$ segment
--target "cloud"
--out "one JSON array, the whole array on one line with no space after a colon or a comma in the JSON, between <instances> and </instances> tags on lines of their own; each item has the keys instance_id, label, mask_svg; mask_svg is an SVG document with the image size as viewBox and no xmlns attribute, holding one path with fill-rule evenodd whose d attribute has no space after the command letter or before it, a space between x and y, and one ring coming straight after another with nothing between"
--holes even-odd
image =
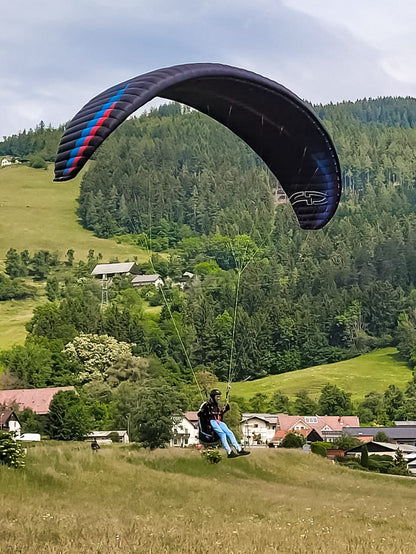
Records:
<instances>
[{"instance_id":1,"label":"cloud","mask_svg":"<svg viewBox=\"0 0 416 554\"><path fill-rule=\"evenodd\" d=\"M35 3L24 0L17 0L2 7L0 98L3 109L0 121L0 138L33 127L42 120L55 126L66 122L93 96L111 85L156 68L183 63L211 61L244 67L278 81L303 98L317 103L386 95L416 95L416 70L413 54L415 41L412 23L415 19L416 9L409 0L402 0L399 14L388 0L346 1L313 0L217 0L182 1L160 0L40 0Z\"/></svg>"}]
</instances>

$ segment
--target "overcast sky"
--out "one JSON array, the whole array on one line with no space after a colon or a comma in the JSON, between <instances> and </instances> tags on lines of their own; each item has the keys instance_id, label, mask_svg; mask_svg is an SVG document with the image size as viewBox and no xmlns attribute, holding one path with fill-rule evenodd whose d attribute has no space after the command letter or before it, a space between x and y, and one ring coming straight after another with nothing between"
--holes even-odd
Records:
<instances>
[{"instance_id":1,"label":"overcast sky","mask_svg":"<svg viewBox=\"0 0 416 554\"><path fill-rule=\"evenodd\" d=\"M42 120L55 126L65 123L92 97L114 84L155 69L188 62L218 62L245 68L275 80L315 104L382 96L416 96L416 2L408 0L227 0L37 0L2 1L0 21L0 139L36 126Z\"/></svg>"}]
</instances>

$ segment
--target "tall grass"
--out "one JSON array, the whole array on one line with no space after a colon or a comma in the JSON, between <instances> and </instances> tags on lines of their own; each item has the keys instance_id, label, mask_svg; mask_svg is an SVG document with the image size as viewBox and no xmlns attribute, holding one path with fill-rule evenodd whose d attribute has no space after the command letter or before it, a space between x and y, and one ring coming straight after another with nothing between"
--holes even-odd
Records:
<instances>
[{"instance_id":1,"label":"tall grass","mask_svg":"<svg viewBox=\"0 0 416 554\"><path fill-rule=\"evenodd\" d=\"M18 471L0 467L1 515L2 519L0 547L1 553L105 553L116 552L171 553L202 553L214 551L232 553L264 553L372 552L396 553L413 551L415 525L413 513L416 496L416 483L413 479L363 473L337 466L322 458L297 452L267 449L254 451L251 456L233 460L224 459L217 465L209 465L196 450L160 450L153 452L136 451L123 447L103 448L95 455L86 444L41 444L29 450L26 470Z\"/></svg>"}]
</instances>

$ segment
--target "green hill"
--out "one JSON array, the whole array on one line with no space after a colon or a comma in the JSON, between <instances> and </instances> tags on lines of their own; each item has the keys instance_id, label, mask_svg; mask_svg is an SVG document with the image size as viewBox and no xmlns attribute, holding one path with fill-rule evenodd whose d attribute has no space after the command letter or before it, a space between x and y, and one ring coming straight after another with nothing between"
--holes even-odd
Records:
<instances>
[{"instance_id":1,"label":"green hill","mask_svg":"<svg viewBox=\"0 0 416 554\"><path fill-rule=\"evenodd\" d=\"M115 240L96 238L93 233L82 228L76 214L81 177L65 183L53 183L53 167L49 166L48 170L33 169L22 165L12 165L0 169L0 270L4 268L5 255L10 247L20 251L27 249L31 254L42 249L58 252L63 260L68 249L75 250L75 260L86 260L89 249L102 254L104 263L117 258L121 261L132 260L136 258L139 263L148 259L148 253L140 248L124 243L118 244ZM34 300L0 302L0 350L9 348L14 344L23 344L26 334L24 324L31 318L34 307L45 300L40 290L40 295Z\"/></svg>"},{"instance_id":2,"label":"green hill","mask_svg":"<svg viewBox=\"0 0 416 554\"><path fill-rule=\"evenodd\" d=\"M269 397L277 390L280 390L292 399L299 390L306 389L309 395L316 400L319 396L322 388L327 383L334 384L347 392L352 393L352 401L360 400L370 391L384 392L390 384L394 384L403 390L412 377L411 371L404 361L400 361L396 348L385 348L361 356L337 363L314 367L278 375L272 375L252 382L248 381L232 384L231 395L248 399L258 393L262 393Z\"/></svg>"},{"instance_id":3,"label":"green hill","mask_svg":"<svg viewBox=\"0 0 416 554\"><path fill-rule=\"evenodd\" d=\"M20 251L26 249L31 253L43 249L53 252L58 251L63 258L67 250L72 248L75 252L75 259L86 259L89 250L93 249L96 254L102 253L104 263L116 257L121 261L132 260L135 255L139 262L147 259L147 252L137 247L126 244L118 244L115 240L96 238L93 233L82 228L78 221L76 211L81 177L62 183L53 182L53 169L52 164L47 170L33 169L22 165L6 166L0 169L0 260L4 260L5 254L10 247Z\"/></svg>"}]
</instances>

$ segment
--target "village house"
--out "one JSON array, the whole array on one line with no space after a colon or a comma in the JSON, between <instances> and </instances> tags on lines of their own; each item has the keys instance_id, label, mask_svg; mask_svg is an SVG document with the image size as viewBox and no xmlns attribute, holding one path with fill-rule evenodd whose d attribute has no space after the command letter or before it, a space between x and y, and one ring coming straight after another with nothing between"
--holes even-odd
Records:
<instances>
[{"instance_id":1,"label":"village house","mask_svg":"<svg viewBox=\"0 0 416 554\"><path fill-rule=\"evenodd\" d=\"M278 446L281 442L288 432L297 432L305 437L307 441L322 440L329 442L335 442L343 434L344 430L359 426L359 420L357 416L303 416L282 414L278 414L275 434L271 441L274 445ZM315 433L311 434L312 429Z\"/></svg>"},{"instance_id":2,"label":"village house","mask_svg":"<svg viewBox=\"0 0 416 554\"><path fill-rule=\"evenodd\" d=\"M12 165L12 162L6 158L2 158L1 163L1 167L3 167L7 166Z\"/></svg>"},{"instance_id":3,"label":"village house","mask_svg":"<svg viewBox=\"0 0 416 554\"><path fill-rule=\"evenodd\" d=\"M17 416L12 408L6 407L0 405L0 431L8 431L16 434L16 437L20 437L21 429L21 425Z\"/></svg>"},{"instance_id":4,"label":"village house","mask_svg":"<svg viewBox=\"0 0 416 554\"><path fill-rule=\"evenodd\" d=\"M152 274L150 275L139 275L135 276L132 280L132 285L135 287L142 287L148 285L152 285L156 287L161 287L164 283L160 275L156 274Z\"/></svg>"},{"instance_id":5,"label":"village house","mask_svg":"<svg viewBox=\"0 0 416 554\"><path fill-rule=\"evenodd\" d=\"M277 415L266 413L243 413L241 425L243 440L245 445L264 444L270 443L275 435L277 421Z\"/></svg>"},{"instance_id":6,"label":"village house","mask_svg":"<svg viewBox=\"0 0 416 554\"><path fill-rule=\"evenodd\" d=\"M88 442L95 442L95 441L99 444L111 444L116 443L129 444L129 438L128 434L126 430L115 430L111 431L92 431L85 436L85 440Z\"/></svg>"},{"instance_id":7,"label":"village house","mask_svg":"<svg viewBox=\"0 0 416 554\"><path fill-rule=\"evenodd\" d=\"M176 282L175 285L180 287L183 290L191 285L191 284L194 279L196 280L196 276L192 273L187 271L182 274L177 284Z\"/></svg>"},{"instance_id":8,"label":"village house","mask_svg":"<svg viewBox=\"0 0 416 554\"><path fill-rule=\"evenodd\" d=\"M21 411L26 408L30 409L35 413L39 415L46 415L49 411L50 404L55 394L60 391L75 390L74 386L68 386L66 387L40 388L36 389L24 389L2 390L0 392L0 406L11 407L16 407Z\"/></svg>"},{"instance_id":9,"label":"village house","mask_svg":"<svg viewBox=\"0 0 416 554\"><path fill-rule=\"evenodd\" d=\"M91 273L92 276L98 277L104 280L110 280L116 275L136 275L140 274L140 270L138 266L133 262L126 262L124 263L119 263L99 264L95 267Z\"/></svg>"},{"instance_id":10,"label":"village house","mask_svg":"<svg viewBox=\"0 0 416 554\"><path fill-rule=\"evenodd\" d=\"M174 416L173 421L173 429L172 438L170 442L170 446L175 447L186 447L192 445L197 445L199 442L199 428L197 412L193 411L187 411L182 415Z\"/></svg>"}]
</instances>

